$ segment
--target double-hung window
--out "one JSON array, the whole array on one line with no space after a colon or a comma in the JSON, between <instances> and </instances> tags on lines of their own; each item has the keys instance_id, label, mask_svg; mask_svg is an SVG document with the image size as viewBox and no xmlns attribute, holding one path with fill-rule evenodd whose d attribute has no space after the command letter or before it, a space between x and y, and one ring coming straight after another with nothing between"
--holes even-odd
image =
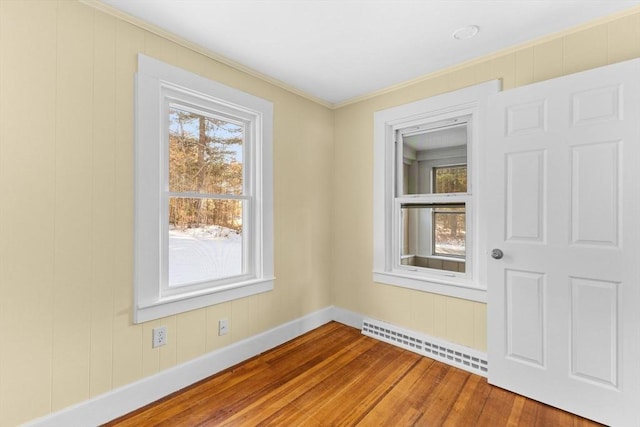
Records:
<instances>
[{"instance_id":1,"label":"double-hung window","mask_svg":"<svg viewBox=\"0 0 640 427\"><path fill-rule=\"evenodd\" d=\"M140 322L270 290L273 286L272 229L272 103L145 56L140 54L136 81L135 202L135 296L134 321Z\"/></svg>"},{"instance_id":2,"label":"double-hung window","mask_svg":"<svg viewBox=\"0 0 640 427\"><path fill-rule=\"evenodd\" d=\"M480 132L488 95L498 91L499 83L495 81L374 113L374 281L479 301L485 301L484 264L479 259L478 254L486 251L481 205L481 157L483 153Z\"/></svg>"},{"instance_id":3,"label":"double-hung window","mask_svg":"<svg viewBox=\"0 0 640 427\"><path fill-rule=\"evenodd\" d=\"M401 127L395 131L396 160L395 189L394 201L401 228L398 238L400 245L398 271L412 272L419 271L429 274L455 278L465 278L471 276L467 271L473 258L467 256L467 245L472 241L471 224L467 222L466 211L472 207L471 185L467 186L467 161L470 157L468 141L470 114L449 119L432 121L427 119L423 124Z\"/></svg>"}]
</instances>

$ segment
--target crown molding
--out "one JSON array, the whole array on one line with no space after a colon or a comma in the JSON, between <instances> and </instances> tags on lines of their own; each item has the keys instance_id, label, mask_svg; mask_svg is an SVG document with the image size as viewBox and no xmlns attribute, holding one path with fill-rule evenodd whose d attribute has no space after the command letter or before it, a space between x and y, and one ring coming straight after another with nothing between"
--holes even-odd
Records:
<instances>
[{"instance_id":1,"label":"crown molding","mask_svg":"<svg viewBox=\"0 0 640 427\"><path fill-rule=\"evenodd\" d=\"M262 73L256 70L241 64L203 47L200 45L189 41L177 35L117 9L98 0L77 0L81 3L107 14L129 23L135 26L173 42L183 47L205 56L215 61L223 64L243 73L247 74L325 107L330 109L334 108L334 104L309 94L286 83Z\"/></svg>"},{"instance_id":2,"label":"crown molding","mask_svg":"<svg viewBox=\"0 0 640 427\"><path fill-rule=\"evenodd\" d=\"M365 101L402 89L491 60L556 39L561 38L629 16L640 12L640 6L636 6L629 9L599 18L566 30L556 32L476 58L448 67L393 85L359 96L336 103L328 102L251 68L243 65L147 22L123 12L98 0L77 0L80 2L171 41L220 63L252 76L325 107L334 110Z\"/></svg>"},{"instance_id":3,"label":"crown molding","mask_svg":"<svg viewBox=\"0 0 640 427\"><path fill-rule=\"evenodd\" d=\"M337 109L368 100L399 90L403 89L422 82L439 77L504 56L554 40L618 20L625 17L640 13L640 6L636 6L629 9L605 16L571 28L548 34L538 38L485 55L462 62L403 82L383 88L367 94L352 98L346 100L338 103L332 104L332 109Z\"/></svg>"}]
</instances>

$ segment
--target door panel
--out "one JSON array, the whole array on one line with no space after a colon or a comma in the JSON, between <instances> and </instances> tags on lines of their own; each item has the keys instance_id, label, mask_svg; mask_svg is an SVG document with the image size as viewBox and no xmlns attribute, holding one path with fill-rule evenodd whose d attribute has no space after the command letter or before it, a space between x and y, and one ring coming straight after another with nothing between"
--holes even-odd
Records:
<instances>
[{"instance_id":1,"label":"door panel","mask_svg":"<svg viewBox=\"0 0 640 427\"><path fill-rule=\"evenodd\" d=\"M544 335L544 296L545 274L507 269L505 273L506 298L507 304L507 357L544 367L544 346L545 342Z\"/></svg>"},{"instance_id":2,"label":"door panel","mask_svg":"<svg viewBox=\"0 0 640 427\"><path fill-rule=\"evenodd\" d=\"M619 283L584 279L571 277L571 373L576 377L600 383L606 386L618 387L618 365L619 343L618 339L619 329L618 291Z\"/></svg>"},{"instance_id":3,"label":"door panel","mask_svg":"<svg viewBox=\"0 0 640 427\"><path fill-rule=\"evenodd\" d=\"M572 169L571 189L572 213L572 244L591 244L617 246L618 238L618 218L620 211L618 190L620 186L620 169L619 165L620 141L607 141L571 147Z\"/></svg>"},{"instance_id":4,"label":"door panel","mask_svg":"<svg viewBox=\"0 0 640 427\"><path fill-rule=\"evenodd\" d=\"M640 166L640 60L635 60L502 92L491 96L488 111L485 194L488 207L489 248L501 248L504 258L488 260L488 328L489 382L546 403L610 425L621 426L640 426L640 287Z\"/></svg>"},{"instance_id":5,"label":"door panel","mask_svg":"<svg viewBox=\"0 0 640 427\"><path fill-rule=\"evenodd\" d=\"M606 121L622 119L621 98L620 94L622 89L620 85L605 87L600 87L572 94L573 120L573 125L588 125Z\"/></svg>"},{"instance_id":6,"label":"door panel","mask_svg":"<svg viewBox=\"0 0 640 427\"><path fill-rule=\"evenodd\" d=\"M507 153L506 158L506 236L507 240L516 241L543 242L545 226L544 221L545 208L544 203L546 198L544 193L546 188L545 177L545 150L540 150L524 152Z\"/></svg>"},{"instance_id":7,"label":"door panel","mask_svg":"<svg viewBox=\"0 0 640 427\"><path fill-rule=\"evenodd\" d=\"M515 104L510 106L506 109L507 115L507 136L516 136L530 134L538 132L544 132L547 127L547 105L545 99L527 103Z\"/></svg>"}]
</instances>

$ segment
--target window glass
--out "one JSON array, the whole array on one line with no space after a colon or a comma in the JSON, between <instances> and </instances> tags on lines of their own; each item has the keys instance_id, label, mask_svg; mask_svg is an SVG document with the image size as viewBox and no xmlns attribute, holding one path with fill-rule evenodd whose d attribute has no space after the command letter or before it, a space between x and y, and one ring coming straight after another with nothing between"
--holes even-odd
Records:
<instances>
[{"instance_id":1,"label":"window glass","mask_svg":"<svg viewBox=\"0 0 640 427\"><path fill-rule=\"evenodd\" d=\"M467 116L398 129L398 139L402 147L396 147L396 156L402 155L402 167L396 174L397 197L400 201L400 236L399 265L432 269L466 272L466 206L468 193L467 182L467 146L468 134Z\"/></svg>"},{"instance_id":2,"label":"window glass","mask_svg":"<svg viewBox=\"0 0 640 427\"><path fill-rule=\"evenodd\" d=\"M465 203L446 204L436 203L406 203L401 205L400 212L402 233L401 238L400 265L460 272L465 272L466 240L466 226ZM443 260L452 261L443 263Z\"/></svg>"},{"instance_id":3,"label":"window glass","mask_svg":"<svg viewBox=\"0 0 640 427\"><path fill-rule=\"evenodd\" d=\"M400 130L402 162L402 175L398 177L398 195L412 195L438 193L448 193L467 192L467 128L466 123L460 123L461 119L449 125L445 125L431 129L409 128Z\"/></svg>"},{"instance_id":4,"label":"window glass","mask_svg":"<svg viewBox=\"0 0 640 427\"><path fill-rule=\"evenodd\" d=\"M169 286L179 286L241 275L243 271L242 201L207 198L186 198L170 197L169 202Z\"/></svg>"},{"instance_id":5,"label":"window glass","mask_svg":"<svg viewBox=\"0 0 640 427\"><path fill-rule=\"evenodd\" d=\"M169 105L169 188L172 195L169 199L168 287L180 286L235 276L243 274L243 200L223 199L218 196L243 194L243 156L244 126L240 124L217 118L213 114L197 113L176 105ZM194 193L203 195L197 198L188 197Z\"/></svg>"},{"instance_id":6,"label":"window glass","mask_svg":"<svg viewBox=\"0 0 640 427\"><path fill-rule=\"evenodd\" d=\"M192 112L187 111L172 105L169 110L169 187L171 192L191 192L215 194L243 194L243 139L244 130L242 125L228 122L223 120Z\"/></svg>"},{"instance_id":7,"label":"window glass","mask_svg":"<svg viewBox=\"0 0 640 427\"><path fill-rule=\"evenodd\" d=\"M437 207L433 209L433 254L436 255L460 257L464 257L466 252L466 216L464 207L447 208Z\"/></svg>"},{"instance_id":8,"label":"window glass","mask_svg":"<svg viewBox=\"0 0 640 427\"><path fill-rule=\"evenodd\" d=\"M459 165L457 166L435 167L433 169L433 193L462 193L467 192L467 165Z\"/></svg>"}]
</instances>

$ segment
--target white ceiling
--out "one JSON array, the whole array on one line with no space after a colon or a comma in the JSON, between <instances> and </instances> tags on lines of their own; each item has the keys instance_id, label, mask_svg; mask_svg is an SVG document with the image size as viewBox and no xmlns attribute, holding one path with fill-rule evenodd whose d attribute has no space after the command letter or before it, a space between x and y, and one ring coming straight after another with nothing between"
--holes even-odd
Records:
<instances>
[{"instance_id":1,"label":"white ceiling","mask_svg":"<svg viewBox=\"0 0 640 427\"><path fill-rule=\"evenodd\" d=\"M640 0L99 0L107 5L152 24L215 53L330 104L339 104L424 75L458 63L478 57L638 5ZM478 36L467 40L456 40L451 36L455 29L472 24L481 27Z\"/></svg>"}]
</instances>

